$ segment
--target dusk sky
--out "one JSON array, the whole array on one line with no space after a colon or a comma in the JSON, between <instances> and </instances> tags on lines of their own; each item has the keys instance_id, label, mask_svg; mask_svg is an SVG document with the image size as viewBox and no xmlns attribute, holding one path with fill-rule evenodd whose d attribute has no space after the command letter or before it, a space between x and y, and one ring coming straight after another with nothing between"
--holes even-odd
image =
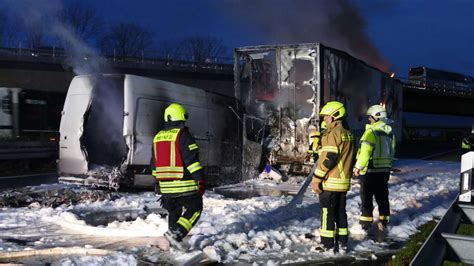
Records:
<instances>
[{"instance_id":1,"label":"dusk sky","mask_svg":"<svg viewBox=\"0 0 474 266\"><path fill-rule=\"evenodd\" d=\"M375 0L362 1L338 0L188 0L139 0L135 1L121 0L82 0L94 6L105 22L138 22L144 25L148 25L155 35L155 48L163 40L179 40L186 37L198 35L207 35L221 39L226 47L226 56L232 57L232 49L239 46L312 42L321 42L329 46L344 50L357 57L374 65L383 64L386 69L396 72L398 77L406 77L408 69L415 66L425 66L458 72L474 76L474 0L403 0L397 1ZM53 3L58 1L39 1L34 3Z\"/></svg>"},{"instance_id":2,"label":"dusk sky","mask_svg":"<svg viewBox=\"0 0 474 266\"><path fill-rule=\"evenodd\" d=\"M406 77L408 68L414 66L427 66L459 72L474 76L474 1L468 0L445 1L441 0L412 0L390 1L375 0L367 1L311 1L297 0L253 1L201 0L197 1L179 0L159 0L125 1L107 0L97 1L87 0L98 7L99 12L112 21L135 20L150 26L156 34L156 40L177 39L192 35L209 35L221 38L228 49L230 57L232 48L240 46L274 43L287 43L288 38L273 38L269 40L266 33L268 25L256 25L252 23L255 19L249 19L246 14L246 8L250 14L255 11L254 3L272 3L273 7L257 7L261 16L273 16L274 27L284 27L293 20L312 20L311 29L319 25L310 17L326 15L319 10L326 10L328 5L335 2L352 3L366 24L363 29L380 53L389 63L398 76ZM296 38L292 42L310 41ZM306 12L302 16L299 11L303 8ZM349 22L345 30L351 30ZM313 39L314 42L326 40ZM325 42L332 47L336 45ZM293 29L298 32L303 29ZM327 27L324 23L320 27Z\"/></svg>"}]
</instances>

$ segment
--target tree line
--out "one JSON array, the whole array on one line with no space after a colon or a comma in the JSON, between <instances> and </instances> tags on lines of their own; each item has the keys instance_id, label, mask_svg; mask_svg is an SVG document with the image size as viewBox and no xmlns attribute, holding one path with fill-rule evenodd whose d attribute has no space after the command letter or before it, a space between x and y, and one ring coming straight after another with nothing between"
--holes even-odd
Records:
<instances>
[{"instance_id":1,"label":"tree line","mask_svg":"<svg viewBox=\"0 0 474 266\"><path fill-rule=\"evenodd\" d=\"M153 57L167 57L171 59L183 59L210 63L217 58L225 56L225 48L221 39L210 36L192 36L179 40L164 40L157 42L156 37L149 25L144 25L136 21L122 21L110 23L105 22L98 13L95 8L83 2L77 1L66 1L61 11L56 14L57 23L62 23L76 38L89 46L96 48L103 55L125 56L138 57L142 56ZM20 18L12 16L5 10L0 10L0 46L5 47L39 48L56 46L67 50L66 45L50 34L46 24L38 23L21 23Z\"/></svg>"}]
</instances>

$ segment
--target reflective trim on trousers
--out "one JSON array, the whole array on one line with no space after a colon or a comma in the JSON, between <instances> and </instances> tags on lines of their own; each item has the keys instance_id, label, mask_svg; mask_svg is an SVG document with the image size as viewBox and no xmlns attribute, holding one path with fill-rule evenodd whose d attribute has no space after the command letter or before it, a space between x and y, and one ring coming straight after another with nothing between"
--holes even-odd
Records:
<instances>
[{"instance_id":1,"label":"reflective trim on trousers","mask_svg":"<svg viewBox=\"0 0 474 266\"><path fill-rule=\"evenodd\" d=\"M333 230L325 230L321 229L320 231L320 235L323 237L332 238L334 238L334 234L335 235Z\"/></svg>"},{"instance_id":2,"label":"reflective trim on trousers","mask_svg":"<svg viewBox=\"0 0 474 266\"><path fill-rule=\"evenodd\" d=\"M188 220L184 217L180 217L177 222L179 224L187 231L189 232L192 226L192 225L189 220Z\"/></svg>"},{"instance_id":3,"label":"reflective trim on trousers","mask_svg":"<svg viewBox=\"0 0 474 266\"><path fill-rule=\"evenodd\" d=\"M362 221L372 222L373 221L373 217L365 216L360 216L359 220Z\"/></svg>"},{"instance_id":4,"label":"reflective trim on trousers","mask_svg":"<svg viewBox=\"0 0 474 266\"><path fill-rule=\"evenodd\" d=\"M337 234L341 236L347 236L348 234L348 228L338 228Z\"/></svg>"}]
</instances>

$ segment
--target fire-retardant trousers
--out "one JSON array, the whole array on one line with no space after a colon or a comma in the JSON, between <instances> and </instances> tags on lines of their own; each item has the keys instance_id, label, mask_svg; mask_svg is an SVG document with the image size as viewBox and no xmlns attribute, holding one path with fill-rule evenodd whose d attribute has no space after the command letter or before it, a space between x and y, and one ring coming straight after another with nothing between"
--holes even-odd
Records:
<instances>
[{"instance_id":1,"label":"fire-retardant trousers","mask_svg":"<svg viewBox=\"0 0 474 266\"><path fill-rule=\"evenodd\" d=\"M346 207L346 192L338 192L324 191L319 195L319 199L321 208L321 229L320 227L321 243L328 249L333 248L335 244L339 244L346 245L348 240L348 229Z\"/></svg>"},{"instance_id":2,"label":"fire-retardant trousers","mask_svg":"<svg viewBox=\"0 0 474 266\"><path fill-rule=\"evenodd\" d=\"M181 241L189 232L192 227L196 224L200 217L203 207L202 196L197 193L190 195L177 197L175 196L172 197L163 195L161 199L163 207L167 210L169 214L168 219L169 229L174 236L177 241Z\"/></svg>"},{"instance_id":3,"label":"fire-retardant trousers","mask_svg":"<svg viewBox=\"0 0 474 266\"><path fill-rule=\"evenodd\" d=\"M379 212L379 221L384 225L388 223L390 218L390 211L388 195L389 195L388 186L388 181L390 177L390 172L374 173L368 173L360 177L360 186L361 206L361 210L360 223L364 229L368 229L371 225L373 221L373 199L374 195L378 206Z\"/></svg>"}]
</instances>

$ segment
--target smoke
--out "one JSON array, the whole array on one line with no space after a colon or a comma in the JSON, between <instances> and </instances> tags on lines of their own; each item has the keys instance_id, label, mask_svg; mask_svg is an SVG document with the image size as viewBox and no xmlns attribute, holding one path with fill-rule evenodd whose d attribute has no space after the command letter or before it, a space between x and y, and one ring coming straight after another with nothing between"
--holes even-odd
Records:
<instances>
[{"instance_id":1,"label":"smoke","mask_svg":"<svg viewBox=\"0 0 474 266\"><path fill-rule=\"evenodd\" d=\"M258 39L264 39L264 44L279 44L320 42L331 47L349 52L352 55L384 71L388 71L390 65L380 54L365 31L366 23L359 11L349 0L275 0L241 1L236 0L231 2L225 1L222 5L221 10L232 10L236 23L244 27L254 28L263 35Z\"/></svg>"},{"instance_id":2,"label":"smoke","mask_svg":"<svg viewBox=\"0 0 474 266\"><path fill-rule=\"evenodd\" d=\"M60 0L5 0L7 11L20 20L27 31L36 31L44 38L46 43L60 43L66 51L68 55L64 63L70 66L76 75L108 73L112 72L105 60L101 59L97 51L89 46L75 34L74 30L60 20L63 6ZM115 81L108 80L97 76L93 81L94 87L91 106L84 118L84 133L81 139L81 143L89 153L89 163L95 163L111 165L116 165L120 163L126 151L122 130L123 120L123 87Z\"/></svg>"},{"instance_id":3,"label":"smoke","mask_svg":"<svg viewBox=\"0 0 474 266\"><path fill-rule=\"evenodd\" d=\"M63 7L61 0L7 0L3 2L9 15L16 18L21 23L20 27L24 28L28 36L30 42L35 40L42 43L46 43L61 44L70 56L64 62L71 67L74 73L79 75L84 74L88 74L102 72L106 72L109 68L98 55L97 51L89 46L82 40L73 33L75 32L60 20Z\"/></svg>"}]
</instances>

